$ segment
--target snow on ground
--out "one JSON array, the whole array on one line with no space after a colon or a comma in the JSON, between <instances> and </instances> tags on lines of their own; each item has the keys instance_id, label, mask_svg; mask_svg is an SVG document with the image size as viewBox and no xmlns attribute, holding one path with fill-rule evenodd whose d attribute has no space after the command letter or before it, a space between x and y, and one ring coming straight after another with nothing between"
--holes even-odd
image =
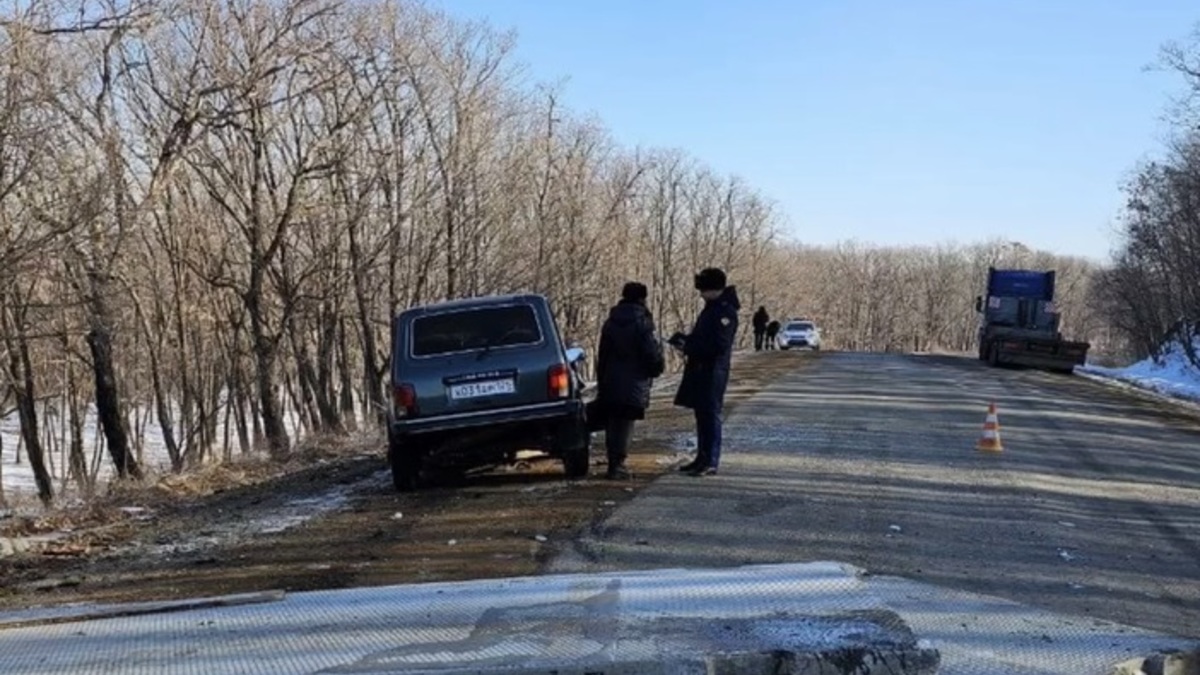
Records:
<instances>
[{"instance_id":1,"label":"snow on ground","mask_svg":"<svg viewBox=\"0 0 1200 675\"><path fill-rule=\"evenodd\" d=\"M344 509L350 503L352 495L366 486L382 486L390 484L390 473L385 469L353 483L331 487L312 496L296 498L257 513L251 518L246 518L244 513L229 514L225 517L217 516L207 523L204 530L182 540L148 545L137 542L130 544L124 551L137 550L146 555L159 556L171 556L206 550L253 538L259 535L280 533L327 514Z\"/></svg>"},{"instance_id":2,"label":"snow on ground","mask_svg":"<svg viewBox=\"0 0 1200 675\"><path fill-rule=\"evenodd\" d=\"M1171 397L1200 402L1200 369L1189 360L1182 345L1175 344L1165 350L1159 361L1149 358L1122 368L1107 368L1090 364L1078 369L1082 372L1116 381ZM1196 348L1200 351L1200 336L1196 340Z\"/></svg>"},{"instance_id":3,"label":"snow on ground","mask_svg":"<svg viewBox=\"0 0 1200 675\"><path fill-rule=\"evenodd\" d=\"M36 503L36 487L33 475L23 448L17 464L21 425L15 412L0 418L0 470L4 498L18 507ZM41 405L39 411L39 425L46 453L46 460L58 492L75 486L64 486L67 463L67 421L54 405ZM128 415L131 443L142 443L141 464L150 472L161 473L169 470L170 462L159 424L152 410L137 408ZM94 407L89 407L84 420L84 452L91 470L98 475L101 486L112 476L111 462L104 452ZM294 444L302 437L298 415L292 410L285 410L284 425ZM237 446L236 432L231 421L226 425L223 413L217 427L217 439L229 439L230 445ZM178 434L179 406L172 406ZM359 411L359 423L364 422Z\"/></svg>"}]
</instances>

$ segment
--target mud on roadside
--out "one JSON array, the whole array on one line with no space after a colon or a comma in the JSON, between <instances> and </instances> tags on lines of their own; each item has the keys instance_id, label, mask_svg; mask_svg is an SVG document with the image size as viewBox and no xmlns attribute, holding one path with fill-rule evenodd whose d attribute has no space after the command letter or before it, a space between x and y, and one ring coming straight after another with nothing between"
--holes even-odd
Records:
<instances>
[{"instance_id":1,"label":"mud on roadside","mask_svg":"<svg viewBox=\"0 0 1200 675\"><path fill-rule=\"evenodd\" d=\"M533 575L580 533L603 520L609 513L686 456L693 423L690 412L670 405L675 388L663 380L645 420L637 425L629 462L633 480L620 482L603 480L603 466L595 466L589 479L566 481L557 462L540 461L470 477L463 484L401 495L393 491L382 452L383 438L358 438L355 445L289 472L270 474L221 492L196 496L130 492L125 498L120 517L98 518L95 524L82 526L54 547L0 559L0 610L81 602L123 602L164 600L278 589L292 591ZM727 401L730 412L769 382L814 357L785 351L737 355ZM594 446L593 459L603 459L602 441Z\"/></svg>"}]
</instances>

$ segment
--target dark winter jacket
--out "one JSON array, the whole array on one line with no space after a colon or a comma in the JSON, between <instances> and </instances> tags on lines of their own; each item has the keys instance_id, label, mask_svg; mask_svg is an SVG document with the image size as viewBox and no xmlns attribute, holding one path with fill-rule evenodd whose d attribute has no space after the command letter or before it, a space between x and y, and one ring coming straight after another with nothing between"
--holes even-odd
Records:
<instances>
[{"instance_id":1,"label":"dark winter jacket","mask_svg":"<svg viewBox=\"0 0 1200 675\"><path fill-rule=\"evenodd\" d=\"M773 337L777 335L781 327L780 323L777 321L771 321L767 327L767 334L769 337Z\"/></svg>"},{"instance_id":2,"label":"dark winter jacket","mask_svg":"<svg viewBox=\"0 0 1200 675\"><path fill-rule=\"evenodd\" d=\"M729 286L718 298L707 301L699 316L691 333L687 335L683 344L683 350L686 360L683 374L674 402L678 406L701 411L721 411L729 378L732 352L738 328L738 312L740 304L735 287Z\"/></svg>"},{"instance_id":3,"label":"dark winter jacket","mask_svg":"<svg viewBox=\"0 0 1200 675\"><path fill-rule=\"evenodd\" d=\"M649 311L640 301L621 300L612 310L602 329L597 358L598 401L607 416L629 419L642 419L649 402L652 379L661 375L665 369L663 350L657 338L653 319Z\"/></svg>"},{"instance_id":4,"label":"dark winter jacket","mask_svg":"<svg viewBox=\"0 0 1200 675\"><path fill-rule=\"evenodd\" d=\"M764 308L760 308L753 316L753 329L755 333L761 333L765 332L769 321L769 315Z\"/></svg>"}]
</instances>

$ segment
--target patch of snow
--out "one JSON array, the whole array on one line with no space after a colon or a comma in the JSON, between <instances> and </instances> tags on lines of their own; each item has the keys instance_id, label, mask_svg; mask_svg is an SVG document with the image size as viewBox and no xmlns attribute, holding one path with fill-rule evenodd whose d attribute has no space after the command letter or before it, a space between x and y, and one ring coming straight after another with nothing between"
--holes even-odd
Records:
<instances>
[{"instance_id":1,"label":"patch of snow","mask_svg":"<svg viewBox=\"0 0 1200 675\"><path fill-rule=\"evenodd\" d=\"M153 520L154 516L150 510L143 507L134 507L129 506L125 507L121 507L120 510L123 514L132 519L139 522L147 522Z\"/></svg>"},{"instance_id":2,"label":"patch of snow","mask_svg":"<svg viewBox=\"0 0 1200 675\"><path fill-rule=\"evenodd\" d=\"M303 498L290 501L278 510L258 519L251 524L250 529L255 532L265 534L279 533L301 524L326 513L336 511L346 506L349 501L348 491L342 488L313 497Z\"/></svg>"},{"instance_id":3,"label":"patch of snow","mask_svg":"<svg viewBox=\"0 0 1200 675\"><path fill-rule=\"evenodd\" d=\"M1077 369L1084 373L1098 376L1127 384L1167 396L1200 402L1200 369L1190 361L1181 344L1174 344L1167 347L1158 361L1148 358L1123 368L1108 368L1089 364ZM1195 348L1200 351L1200 338L1196 338Z\"/></svg>"},{"instance_id":4,"label":"patch of snow","mask_svg":"<svg viewBox=\"0 0 1200 675\"><path fill-rule=\"evenodd\" d=\"M0 418L0 486L5 497L12 501L34 500L38 490L23 447L18 464L18 446L23 446L18 415L14 412ZM52 399L39 404L39 424L46 456L46 462L57 492L61 494L75 486L66 484L65 475L68 464L67 449L69 445L68 418L59 401ZM167 472L170 467L170 460L156 414L152 406L131 405L127 420L131 438L131 448L144 468L157 472ZM96 471L99 484L104 484L113 475L112 464L105 452L94 405L89 405L83 420L83 445L90 471ZM224 412L226 396L220 395L215 453L220 454L222 444L227 440L233 447L237 447L237 433L232 420L227 421ZM304 436L298 413L290 406L284 406L284 427L293 443L299 442ZM177 437L182 411L178 404L171 404L171 409ZM361 428L365 423L360 406L356 406L356 418Z\"/></svg>"},{"instance_id":5,"label":"patch of snow","mask_svg":"<svg viewBox=\"0 0 1200 675\"><path fill-rule=\"evenodd\" d=\"M672 449L677 453L685 452L694 450L697 446L697 440L694 434L681 434L675 436L672 440L671 445Z\"/></svg>"},{"instance_id":6,"label":"patch of snow","mask_svg":"<svg viewBox=\"0 0 1200 675\"><path fill-rule=\"evenodd\" d=\"M387 470L383 470L360 481L330 489L314 496L290 500L279 506L268 510L249 521L238 517L233 520L212 523L203 531L185 540L176 542L162 541L147 548L152 555L175 555L195 552L220 546L226 543L259 535L280 533L326 514L346 508L350 504L351 495L365 484L389 480Z\"/></svg>"}]
</instances>

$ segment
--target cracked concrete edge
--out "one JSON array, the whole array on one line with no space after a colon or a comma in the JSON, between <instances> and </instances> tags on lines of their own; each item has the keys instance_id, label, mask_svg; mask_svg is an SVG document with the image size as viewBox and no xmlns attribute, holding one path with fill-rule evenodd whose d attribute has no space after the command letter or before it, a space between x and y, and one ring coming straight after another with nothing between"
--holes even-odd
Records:
<instances>
[{"instance_id":1,"label":"cracked concrete edge","mask_svg":"<svg viewBox=\"0 0 1200 675\"><path fill-rule=\"evenodd\" d=\"M1111 675L1200 675L1200 646L1186 651L1177 650L1163 651L1148 656L1131 659L1117 664L1111 671Z\"/></svg>"},{"instance_id":2,"label":"cracked concrete edge","mask_svg":"<svg viewBox=\"0 0 1200 675\"><path fill-rule=\"evenodd\" d=\"M701 655L691 658L666 657L660 660L637 660L565 665L456 667L418 670L404 669L398 670L373 668L369 670L333 669L320 672L329 673L371 673L375 675L935 675L940 667L940 653L935 649L911 647L884 648L868 647L847 647L818 652L753 652Z\"/></svg>"},{"instance_id":3,"label":"cracked concrete edge","mask_svg":"<svg viewBox=\"0 0 1200 675\"><path fill-rule=\"evenodd\" d=\"M0 613L0 631L59 624L87 622L108 619L209 609L283 601L287 594L282 588L257 592L181 600L109 605L97 605L77 607L67 607L64 612L52 607L45 615L28 615L6 616Z\"/></svg>"}]
</instances>

